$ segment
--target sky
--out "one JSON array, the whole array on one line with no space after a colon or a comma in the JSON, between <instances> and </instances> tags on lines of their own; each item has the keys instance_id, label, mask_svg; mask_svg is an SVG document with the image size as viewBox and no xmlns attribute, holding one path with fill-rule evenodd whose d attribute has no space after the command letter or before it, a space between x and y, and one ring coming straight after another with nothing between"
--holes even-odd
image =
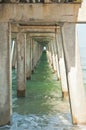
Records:
<instances>
[{"instance_id":1,"label":"sky","mask_svg":"<svg viewBox=\"0 0 86 130\"><path fill-rule=\"evenodd\" d=\"M77 27L78 36L78 40L80 47L86 47L86 24L78 24Z\"/></svg>"},{"instance_id":2,"label":"sky","mask_svg":"<svg viewBox=\"0 0 86 130\"><path fill-rule=\"evenodd\" d=\"M86 47L86 24L78 24L77 26L78 36L78 40L80 47ZM86 23L86 0L83 0L79 13L79 15L78 19L82 21L85 21Z\"/></svg>"}]
</instances>

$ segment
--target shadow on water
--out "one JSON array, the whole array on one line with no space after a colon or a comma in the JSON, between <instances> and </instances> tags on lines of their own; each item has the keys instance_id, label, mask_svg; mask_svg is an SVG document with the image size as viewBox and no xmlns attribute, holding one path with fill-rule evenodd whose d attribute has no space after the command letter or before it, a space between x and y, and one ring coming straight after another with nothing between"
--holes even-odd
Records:
<instances>
[{"instance_id":1,"label":"shadow on water","mask_svg":"<svg viewBox=\"0 0 86 130\"><path fill-rule=\"evenodd\" d=\"M12 96L13 106L13 112L12 117L11 126L5 126L0 128L0 130L81 130L80 127L76 126L73 126L71 122L71 118L69 110L69 105L67 101L63 101L61 97L61 88L60 81L55 80L57 79L57 78L55 74L52 70L47 61L46 53L43 53L40 60L37 65L35 70L31 77L31 80L27 81L26 86L26 97L24 98L17 98L16 95L16 70L13 70L12 74L13 82L12 81L13 87L13 92Z\"/></svg>"}]
</instances>

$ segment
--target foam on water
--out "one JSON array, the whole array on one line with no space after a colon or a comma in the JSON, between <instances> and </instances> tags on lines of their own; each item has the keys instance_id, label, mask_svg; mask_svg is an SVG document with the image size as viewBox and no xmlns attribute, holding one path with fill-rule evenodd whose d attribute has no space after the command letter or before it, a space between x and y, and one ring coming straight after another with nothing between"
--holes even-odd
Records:
<instances>
[{"instance_id":1,"label":"foam on water","mask_svg":"<svg viewBox=\"0 0 86 130\"><path fill-rule=\"evenodd\" d=\"M5 126L0 128L0 130L81 130L81 128L80 128L81 126L73 126L71 122L70 115L71 114L64 113L66 114L59 113L56 115L50 116L52 115L32 115L34 114L26 115L22 115L15 113L13 113L12 117L12 121L10 126Z\"/></svg>"}]
</instances>

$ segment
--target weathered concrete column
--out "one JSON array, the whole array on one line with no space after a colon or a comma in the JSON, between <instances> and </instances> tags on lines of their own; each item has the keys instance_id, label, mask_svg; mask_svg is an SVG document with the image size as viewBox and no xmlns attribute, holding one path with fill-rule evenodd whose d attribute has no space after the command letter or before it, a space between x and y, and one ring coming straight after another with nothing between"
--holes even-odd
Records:
<instances>
[{"instance_id":1,"label":"weathered concrete column","mask_svg":"<svg viewBox=\"0 0 86 130\"><path fill-rule=\"evenodd\" d=\"M32 38L32 72L34 72L34 40Z\"/></svg>"},{"instance_id":2,"label":"weathered concrete column","mask_svg":"<svg viewBox=\"0 0 86 130\"><path fill-rule=\"evenodd\" d=\"M37 51L36 49L37 53L37 57L36 55L37 59L37 63L39 61L40 57L40 45L41 44L37 43Z\"/></svg>"},{"instance_id":3,"label":"weathered concrete column","mask_svg":"<svg viewBox=\"0 0 86 130\"><path fill-rule=\"evenodd\" d=\"M53 65L52 55L50 41L47 46L47 53L48 61L51 66Z\"/></svg>"},{"instance_id":4,"label":"weathered concrete column","mask_svg":"<svg viewBox=\"0 0 86 130\"><path fill-rule=\"evenodd\" d=\"M16 37L14 40L14 47L13 54L12 63L12 67L13 69L17 68L17 58L16 45Z\"/></svg>"},{"instance_id":5,"label":"weathered concrete column","mask_svg":"<svg viewBox=\"0 0 86 130\"><path fill-rule=\"evenodd\" d=\"M30 36L28 32L26 35L26 78L27 80L31 78L31 49Z\"/></svg>"},{"instance_id":6,"label":"weathered concrete column","mask_svg":"<svg viewBox=\"0 0 86 130\"><path fill-rule=\"evenodd\" d=\"M34 52L35 56L34 55L35 59L35 67L40 58L42 54L42 46L38 43L36 41L35 46L35 54Z\"/></svg>"},{"instance_id":7,"label":"weathered concrete column","mask_svg":"<svg viewBox=\"0 0 86 130\"><path fill-rule=\"evenodd\" d=\"M25 55L26 51L26 35L23 33L19 32L17 35L17 96L20 97L25 97L26 82L26 71L25 73L26 66L24 65L26 65L25 61L26 63L26 53Z\"/></svg>"},{"instance_id":8,"label":"weathered concrete column","mask_svg":"<svg viewBox=\"0 0 86 130\"><path fill-rule=\"evenodd\" d=\"M33 40L33 70L36 66L37 62L37 53L38 51L37 46L37 42Z\"/></svg>"},{"instance_id":9,"label":"weathered concrete column","mask_svg":"<svg viewBox=\"0 0 86 130\"><path fill-rule=\"evenodd\" d=\"M37 57L36 55L37 59L37 63L39 61L42 54L42 50L40 49L40 45L41 44L37 43Z\"/></svg>"},{"instance_id":10,"label":"weathered concrete column","mask_svg":"<svg viewBox=\"0 0 86 130\"><path fill-rule=\"evenodd\" d=\"M59 63L60 73L61 82L62 90L62 97L65 99L69 98L68 97L68 89L67 82L66 71L64 58L64 54L62 44L63 40L62 39L61 32L60 28L59 28L55 30L55 36L56 34L55 38L56 36L57 51L59 59Z\"/></svg>"},{"instance_id":11,"label":"weathered concrete column","mask_svg":"<svg viewBox=\"0 0 86 130\"><path fill-rule=\"evenodd\" d=\"M34 41L35 40L31 39L31 52L32 64L32 74L34 71Z\"/></svg>"},{"instance_id":12,"label":"weathered concrete column","mask_svg":"<svg viewBox=\"0 0 86 130\"><path fill-rule=\"evenodd\" d=\"M2 22L4 23L0 23L0 126L5 125L10 123L11 109L11 99L10 101L11 95L11 62L10 58L11 46L11 31L10 24L6 23Z\"/></svg>"},{"instance_id":13,"label":"weathered concrete column","mask_svg":"<svg viewBox=\"0 0 86 130\"><path fill-rule=\"evenodd\" d=\"M37 45L38 51L38 59L37 57L38 60L36 61L39 61L42 54L42 48L40 44L38 42L38 47Z\"/></svg>"},{"instance_id":14,"label":"weathered concrete column","mask_svg":"<svg viewBox=\"0 0 86 130\"><path fill-rule=\"evenodd\" d=\"M50 57L49 47L49 43L47 46L47 55L48 63L51 64Z\"/></svg>"},{"instance_id":15,"label":"weathered concrete column","mask_svg":"<svg viewBox=\"0 0 86 130\"><path fill-rule=\"evenodd\" d=\"M39 60L42 53L42 49L39 43L38 43L32 39L32 50L31 48L32 52L32 72L33 72L36 66L36 65Z\"/></svg>"},{"instance_id":16,"label":"weathered concrete column","mask_svg":"<svg viewBox=\"0 0 86 130\"><path fill-rule=\"evenodd\" d=\"M31 43L31 49L30 47L31 51L31 70L33 74L34 70L34 41L31 37L30 43L31 41L30 45Z\"/></svg>"},{"instance_id":17,"label":"weathered concrete column","mask_svg":"<svg viewBox=\"0 0 86 130\"><path fill-rule=\"evenodd\" d=\"M57 75L57 80L60 80L60 73L59 62L58 59L59 61L58 54L57 48L58 50L56 40L55 38L53 41L54 54L55 60L56 71Z\"/></svg>"},{"instance_id":18,"label":"weathered concrete column","mask_svg":"<svg viewBox=\"0 0 86 130\"><path fill-rule=\"evenodd\" d=\"M11 64L13 59L14 49L15 41L13 40L12 39L11 46Z\"/></svg>"},{"instance_id":19,"label":"weathered concrete column","mask_svg":"<svg viewBox=\"0 0 86 130\"><path fill-rule=\"evenodd\" d=\"M42 50L43 52L42 48L43 49L41 45L39 43L39 60L42 54Z\"/></svg>"},{"instance_id":20,"label":"weathered concrete column","mask_svg":"<svg viewBox=\"0 0 86 130\"><path fill-rule=\"evenodd\" d=\"M53 65L53 69L55 73L56 71L56 66L55 55L54 50L55 52L54 48L55 50L53 43L53 39L50 44L51 46L52 59L53 63L52 61Z\"/></svg>"},{"instance_id":21,"label":"weathered concrete column","mask_svg":"<svg viewBox=\"0 0 86 130\"><path fill-rule=\"evenodd\" d=\"M48 55L50 58L51 59L50 62L52 61L51 67L52 66L53 68L53 59L52 52L51 41L50 41L47 46L49 47L47 47L48 51ZM51 58L50 56L51 53Z\"/></svg>"},{"instance_id":22,"label":"weathered concrete column","mask_svg":"<svg viewBox=\"0 0 86 130\"><path fill-rule=\"evenodd\" d=\"M71 108L73 123L76 124L86 124L86 99L84 87L83 85L82 74L81 66L80 61L79 49L76 36L76 29L75 24L69 24L71 23L67 24L69 23L66 24L66 22L62 28L63 40L64 43L63 44L65 55L65 59L67 72L67 76L69 89L70 100L71 106L70 104Z\"/></svg>"},{"instance_id":23,"label":"weathered concrete column","mask_svg":"<svg viewBox=\"0 0 86 130\"><path fill-rule=\"evenodd\" d=\"M33 56L32 49L33 51L32 47L33 49L32 43L33 45L32 40L32 38L30 38L30 55L31 63L30 61L31 68L31 72L33 72L33 67L32 66L33 62L32 64L33 61L32 60Z\"/></svg>"}]
</instances>

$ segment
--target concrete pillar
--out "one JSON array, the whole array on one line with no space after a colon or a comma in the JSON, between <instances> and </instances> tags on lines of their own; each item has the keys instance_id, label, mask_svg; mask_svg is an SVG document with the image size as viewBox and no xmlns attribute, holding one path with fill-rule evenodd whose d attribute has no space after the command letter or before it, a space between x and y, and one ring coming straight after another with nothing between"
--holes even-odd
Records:
<instances>
[{"instance_id":1,"label":"concrete pillar","mask_svg":"<svg viewBox=\"0 0 86 130\"><path fill-rule=\"evenodd\" d=\"M35 66L36 66L39 60L39 44L40 43L36 42L35 55L36 55L35 62Z\"/></svg>"},{"instance_id":2,"label":"concrete pillar","mask_svg":"<svg viewBox=\"0 0 86 130\"><path fill-rule=\"evenodd\" d=\"M36 48L36 54L37 52L36 58L37 62L38 62L40 58L39 54L40 56L40 44L38 42Z\"/></svg>"},{"instance_id":3,"label":"concrete pillar","mask_svg":"<svg viewBox=\"0 0 86 130\"><path fill-rule=\"evenodd\" d=\"M37 50L38 52L37 47L37 42L33 40L33 71L35 69L37 62Z\"/></svg>"},{"instance_id":4,"label":"concrete pillar","mask_svg":"<svg viewBox=\"0 0 86 130\"><path fill-rule=\"evenodd\" d=\"M51 67L53 63L52 57L51 48L50 41L47 46L47 51L48 61L50 65Z\"/></svg>"},{"instance_id":5,"label":"concrete pillar","mask_svg":"<svg viewBox=\"0 0 86 130\"><path fill-rule=\"evenodd\" d=\"M32 56L31 55L32 59L32 74L34 71L34 40L32 38L31 43L31 54Z\"/></svg>"},{"instance_id":6,"label":"concrete pillar","mask_svg":"<svg viewBox=\"0 0 86 130\"><path fill-rule=\"evenodd\" d=\"M57 49L58 56L59 58L59 62L60 76L61 80L62 92L62 97L65 99L69 98L68 97L68 91L67 80L66 71L64 58L64 54L62 44L63 40L62 39L61 32L60 28L58 28L55 33L56 35L55 34L56 39Z\"/></svg>"},{"instance_id":7,"label":"concrete pillar","mask_svg":"<svg viewBox=\"0 0 86 130\"><path fill-rule=\"evenodd\" d=\"M33 65L32 61L33 62L32 60L33 56L33 52L32 54L33 50L32 43L33 45L32 40L32 38L30 38L30 55L31 61L30 59L31 63L30 61L31 67L31 72L33 72L33 68L32 63Z\"/></svg>"},{"instance_id":8,"label":"concrete pillar","mask_svg":"<svg viewBox=\"0 0 86 130\"><path fill-rule=\"evenodd\" d=\"M55 49L53 45L53 41L51 41L50 46L51 44L51 49L52 57L52 61L53 65L52 65L54 72L56 72L56 68L55 59L54 49Z\"/></svg>"},{"instance_id":9,"label":"concrete pillar","mask_svg":"<svg viewBox=\"0 0 86 130\"><path fill-rule=\"evenodd\" d=\"M47 46L47 55L48 63L51 64L50 60L49 49L49 43Z\"/></svg>"},{"instance_id":10,"label":"concrete pillar","mask_svg":"<svg viewBox=\"0 0 86 130\"><path fill-rule=\"evenodd\" d=\"M31 79L31 46L29 33L27 33L26 36L26 77L27 81L29 79Z\"/></svg>"},{"instance_id":11,"label":"concrete pillar","mask_svg":"<svg viewBox=\"0 0 86 130\"><path fill-rule=\"evenodd\" d=\"M11 46L11 63L12 63L14 50L15 41L13 40L12 39Z\"/></svg>"},{"instance_id":12,"label":"concrete pillar","mask_svg":"<svg viewBox=\"0 0 86 130\"><path fill-rule=\"evenodd\" d=\"M42 50L43 52L42 48L43 49L41 45L39 43L39 60L42 54Z\"/></svg>"},{"instance_id":13,"label":"concrete pillar","mask_svg":"<svg viewBox=\"0 0 86 130\"><path fill-rule=\"evenodd\" d=\"M62 27L63 43L65 58L67 74L67 77L69 89L70 100L71 106L70 104L71 108L72 118L74 124L86 124L86 99L85 92L83 84L82 73L80 61L79 49L76 36L76 29L75 24L65 23L63 27Z\"/></svg>"},{"instance_id":14,"label":"concrete pillar","mask_svg":"<svg viewBox=\"0 0 86 130\"><path fill-rule=\"evenodd\" d=\"M17 58L16 45L16 37L14 40L14 47L12 60L12 67L13 69L17 68Z\"/></svg>"},{"instance_id":15,"label":"concrete pillar","mask_svg":"<svg viewBox=\"0 0 86 130\"><path fill-rule=\"evenodd\" d=\"M49 51L51 55L51 65L53 69L53 53L51 44L51 40L49 43Z\"/></svg>"},{"instance_id":16,"label":"concrete pillar","mask_svg":"<svg viewBox=\"0 0 86 130\"><path fill-rule=\"evenodd\" d=\"M26 63L26 53L25 55L26 51L26 35L23 33L19 32L17 35L17 96L20 97L25 97L26 82L26 71L25 73L26 66L24 65L26 65L25 61Z\"/></svg>"},{"instance_id":17,"label":"concrete pillar","mask_svg":"<svg viewBox=\"0 0 86 130\"><path fill-rule=\"evenodd\" d=\"M40 44L38 44L38 61L39 61L42 54L42 48Z\"/></svg>"},{"instance_id":18,"label":"concrete pillar","mask_svg":"<svg viewBox=\"0 0 86 130\"><path fill-rule=\"evenodd\" d=\"M10 101L11 97L11 62L10 58L11 46L11 32L10 28L11 29L9 24L7 23L0 23L0 126L5 125L10 123L11 109L11 99Z\"/></svg>"},{"instance_id":19,"label":"concrete pillar","mask_svg":"<svg viewBox=\"0 0 86 130\"><path fill-rule=\"evenodd\" d=\"M35 68L38 61L39 60L42 53L42 49L40 45L40 43L39 45L36 41L32 40L32 72L33 72Z\"/></svg>"},{"instance_id":20,"label":"concrete pillar","mask_svg":"<svg viewBox=\"0 0 86 130\"><path fill-rule=\"evenodd\" d=\"M36 52L37 54L36 56L37 60L37 64L41 56L42 52L40 54L40 45L41 44L37 43L37 48Z\"/></svg>"},{"instance_id":21,"label":"concrete pillar","mask_svg":"<svg viewBox=\"0 0 86 130\"><path fill-rule=\"evenodd\" d=\"M57 48L58 50L56 40L55 38L53 41L54 54L55 60L56 71L57 75L57 80L61 79L60 78L60 73L59 63L58 59L59 61L58 54Z\"/></svg>"},{"instance_id":22,"label":"concrete pillar","mask_svg":"<svg viewBox=\"0 0 86 130\"><path fill-rule=\"evenodd\" d=\"M49 43L47 46L47 55L48 63L52 63L50 61L49 49Z\"/></svg>"}]
</instances>

